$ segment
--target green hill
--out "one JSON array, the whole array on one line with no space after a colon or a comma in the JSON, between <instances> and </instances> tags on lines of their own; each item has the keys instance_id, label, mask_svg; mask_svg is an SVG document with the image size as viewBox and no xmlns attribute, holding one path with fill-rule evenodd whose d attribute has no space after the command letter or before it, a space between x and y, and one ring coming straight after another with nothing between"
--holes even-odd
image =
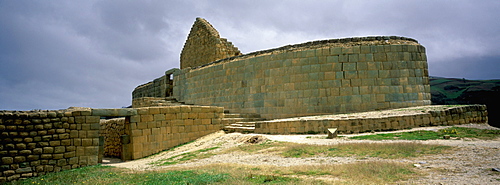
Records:
<instances>
[{"instance_id":1,"label":"green hill","mask_svg":"<svg viewBox=\"0 0 500 185\"><path fill-rule=\"evenodd\" d=\"M430 77L431 95L432 104L444 105L449 104L483 104L487 105L489 116L489 124L496 127L500 127L500 104L497 102L500 102L500 80L473 80L449 78L434 77Z\"/></svg>"}]
</instances>

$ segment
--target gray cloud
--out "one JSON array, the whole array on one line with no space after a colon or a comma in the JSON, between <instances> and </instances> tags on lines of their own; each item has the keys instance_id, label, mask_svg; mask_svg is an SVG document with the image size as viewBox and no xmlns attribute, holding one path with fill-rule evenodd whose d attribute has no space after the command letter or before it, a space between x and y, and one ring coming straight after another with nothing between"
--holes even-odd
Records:
<instances>
[{"instance_id":1,"label":"gray cloud","mask_svg":"<svg viewBox=\"0 0 500 185\"><path fill-rule=\"evenodd\" d=\"M196 17L205 17L225 37L234 43L244 53L314 40L344 37L375 35L397 35L415 38L426 47L431 75L480 79L500 78L499 70L500 24L497 20L500 2L491 0L477 1L341 1L239 1L225 0L215 1L114 1L0 1L0 109L57 109L72 106L105 107L118 107L130 105L132 88L162 75L165 70L179 66L179 55L190 28Z\"/></svg>"}]
</instances>

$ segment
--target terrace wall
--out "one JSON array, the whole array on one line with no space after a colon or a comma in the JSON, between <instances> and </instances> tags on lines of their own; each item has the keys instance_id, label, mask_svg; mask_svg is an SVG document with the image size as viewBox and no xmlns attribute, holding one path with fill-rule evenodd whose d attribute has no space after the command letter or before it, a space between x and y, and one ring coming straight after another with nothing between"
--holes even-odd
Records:
<instances>
[{"instance_id":1,"label":"terrace wall","mask_svg":"<svg viewBox=\"0 0 500 185\"><path fill-rule=\"evenodd\" d=\"M456 125L474 123L487 123L488 119L487 114L486 105L466 105L447 108L438 108L434 109L428 106L422 107L406 108L418 110L411 113L402 114L402 110L392 110L385 113L372 113L368 112L359 114L348 114L336 115L333 117L306 117L267 121L255 122L255 133L272 134L293 134L316 133L327 133L327 129L332 128L337 128L338 133L356 133L376 131L395 130L405 129L418 127Z\"/></svg>"}]
</instances>

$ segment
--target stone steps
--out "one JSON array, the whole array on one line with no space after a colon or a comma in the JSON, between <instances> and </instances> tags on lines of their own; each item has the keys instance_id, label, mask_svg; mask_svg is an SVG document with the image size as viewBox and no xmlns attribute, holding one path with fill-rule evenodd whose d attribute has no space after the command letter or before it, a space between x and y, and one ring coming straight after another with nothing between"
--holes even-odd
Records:
<instances>
[{"instance_id":1,"label":"stone steps","mask_svg":"<svg viewBox=\"0 0 500 185\"><path fill-rule=\"evenodd\" d=\"M248 122L263 121L266 119L260 118L223 118L221 121L223 125L227 126L228 125L235 124L233 123Z\"/></svg>"},{"instance_id":2,"label":"stone steps","mask_svg":"<svg viewBox=\"0 0 500 185\"><path fill-rule=\"evenodd\" d=\"M254 133L255 127L243 127L229 126L225 126L224 129L225 132L228 133L236 132L243 133Z\"/></svg>"},{"instance_id":3,"label":"stone steps","mask_svg":"<svg viewBox=\"0 0 500 185\"><path fill-rule=\"evenodd\" d=\"M255 125L254 122L257 121L263 121L266 119L262 118L261 118L259 114L243 113L230 113L227 111L225 111L224 117L221 122L224 126L224 131L228 132L228 133L232 132L249 133L253 133L255 129Z\"/></svg>"},{"instance_id":4,"label":"stone steps","mask_svg":"<svg viewBox=\"0 0 500 185\"><path fill-rule=\"evenodd\" d=\"M225 113L224 116L224 118L261 118L259 114L248 113L244 114L234 113Z\"/></svg>"}]
</instances>

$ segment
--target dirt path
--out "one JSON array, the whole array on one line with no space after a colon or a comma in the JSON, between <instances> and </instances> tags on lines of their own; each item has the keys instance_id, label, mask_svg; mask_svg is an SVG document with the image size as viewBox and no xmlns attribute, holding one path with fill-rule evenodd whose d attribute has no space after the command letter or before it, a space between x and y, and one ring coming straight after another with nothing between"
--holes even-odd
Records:
<instances>
[{"instance_id":1,"label":"dirt path","mask_svg":"<svg viewBox=\"0 0 500 185\"><path fill-rule=\"evenodd\" d=\"M343 143L374 142L381 142L385 143L396 142L418 142L426 144L437 144L441 145L456 146L452 154L442 154L416 158L393 160L395 161L414 164L415 168L424 172L429 175L419 179L413 179L405 183L416 184L500 184L500 172L494 172L491 168L500 168L500 139L492 140L481 140L475 139L451 140L407 141L383 141L351 140L348 138L355 135L342 135L346 137L331 139L324 139L327 135L280 135L246 134L234 133L226 134L222 131L204 137L186 145L178 147L171 151L168 151L142 159L132 161L106 164L111 166L127 168L135 170L156 170L164 168L191 167L217 163L229 163L255 165L289 166L298 165L341 164L350 163L362 160L364 161L375 160L387 160L375 158L358 159L353 157L321 157L299 158L286 158L270 153L262 152L255 154L250 154L238 152L225 153L198 160L192 160L186 163L164 166L152 165L151 163L189 152L197 151L218 146L213 152L220 151L241 145L246 144L249 139L255 136L264 139L308 144L331 145ZM461 126L485 129L498 129L485 124L469 124ZM409 130L393 131L396 132L406 132L418 130L436 130L445 128L447 127L424 127Z\"/></svg>"}]
</instances>

